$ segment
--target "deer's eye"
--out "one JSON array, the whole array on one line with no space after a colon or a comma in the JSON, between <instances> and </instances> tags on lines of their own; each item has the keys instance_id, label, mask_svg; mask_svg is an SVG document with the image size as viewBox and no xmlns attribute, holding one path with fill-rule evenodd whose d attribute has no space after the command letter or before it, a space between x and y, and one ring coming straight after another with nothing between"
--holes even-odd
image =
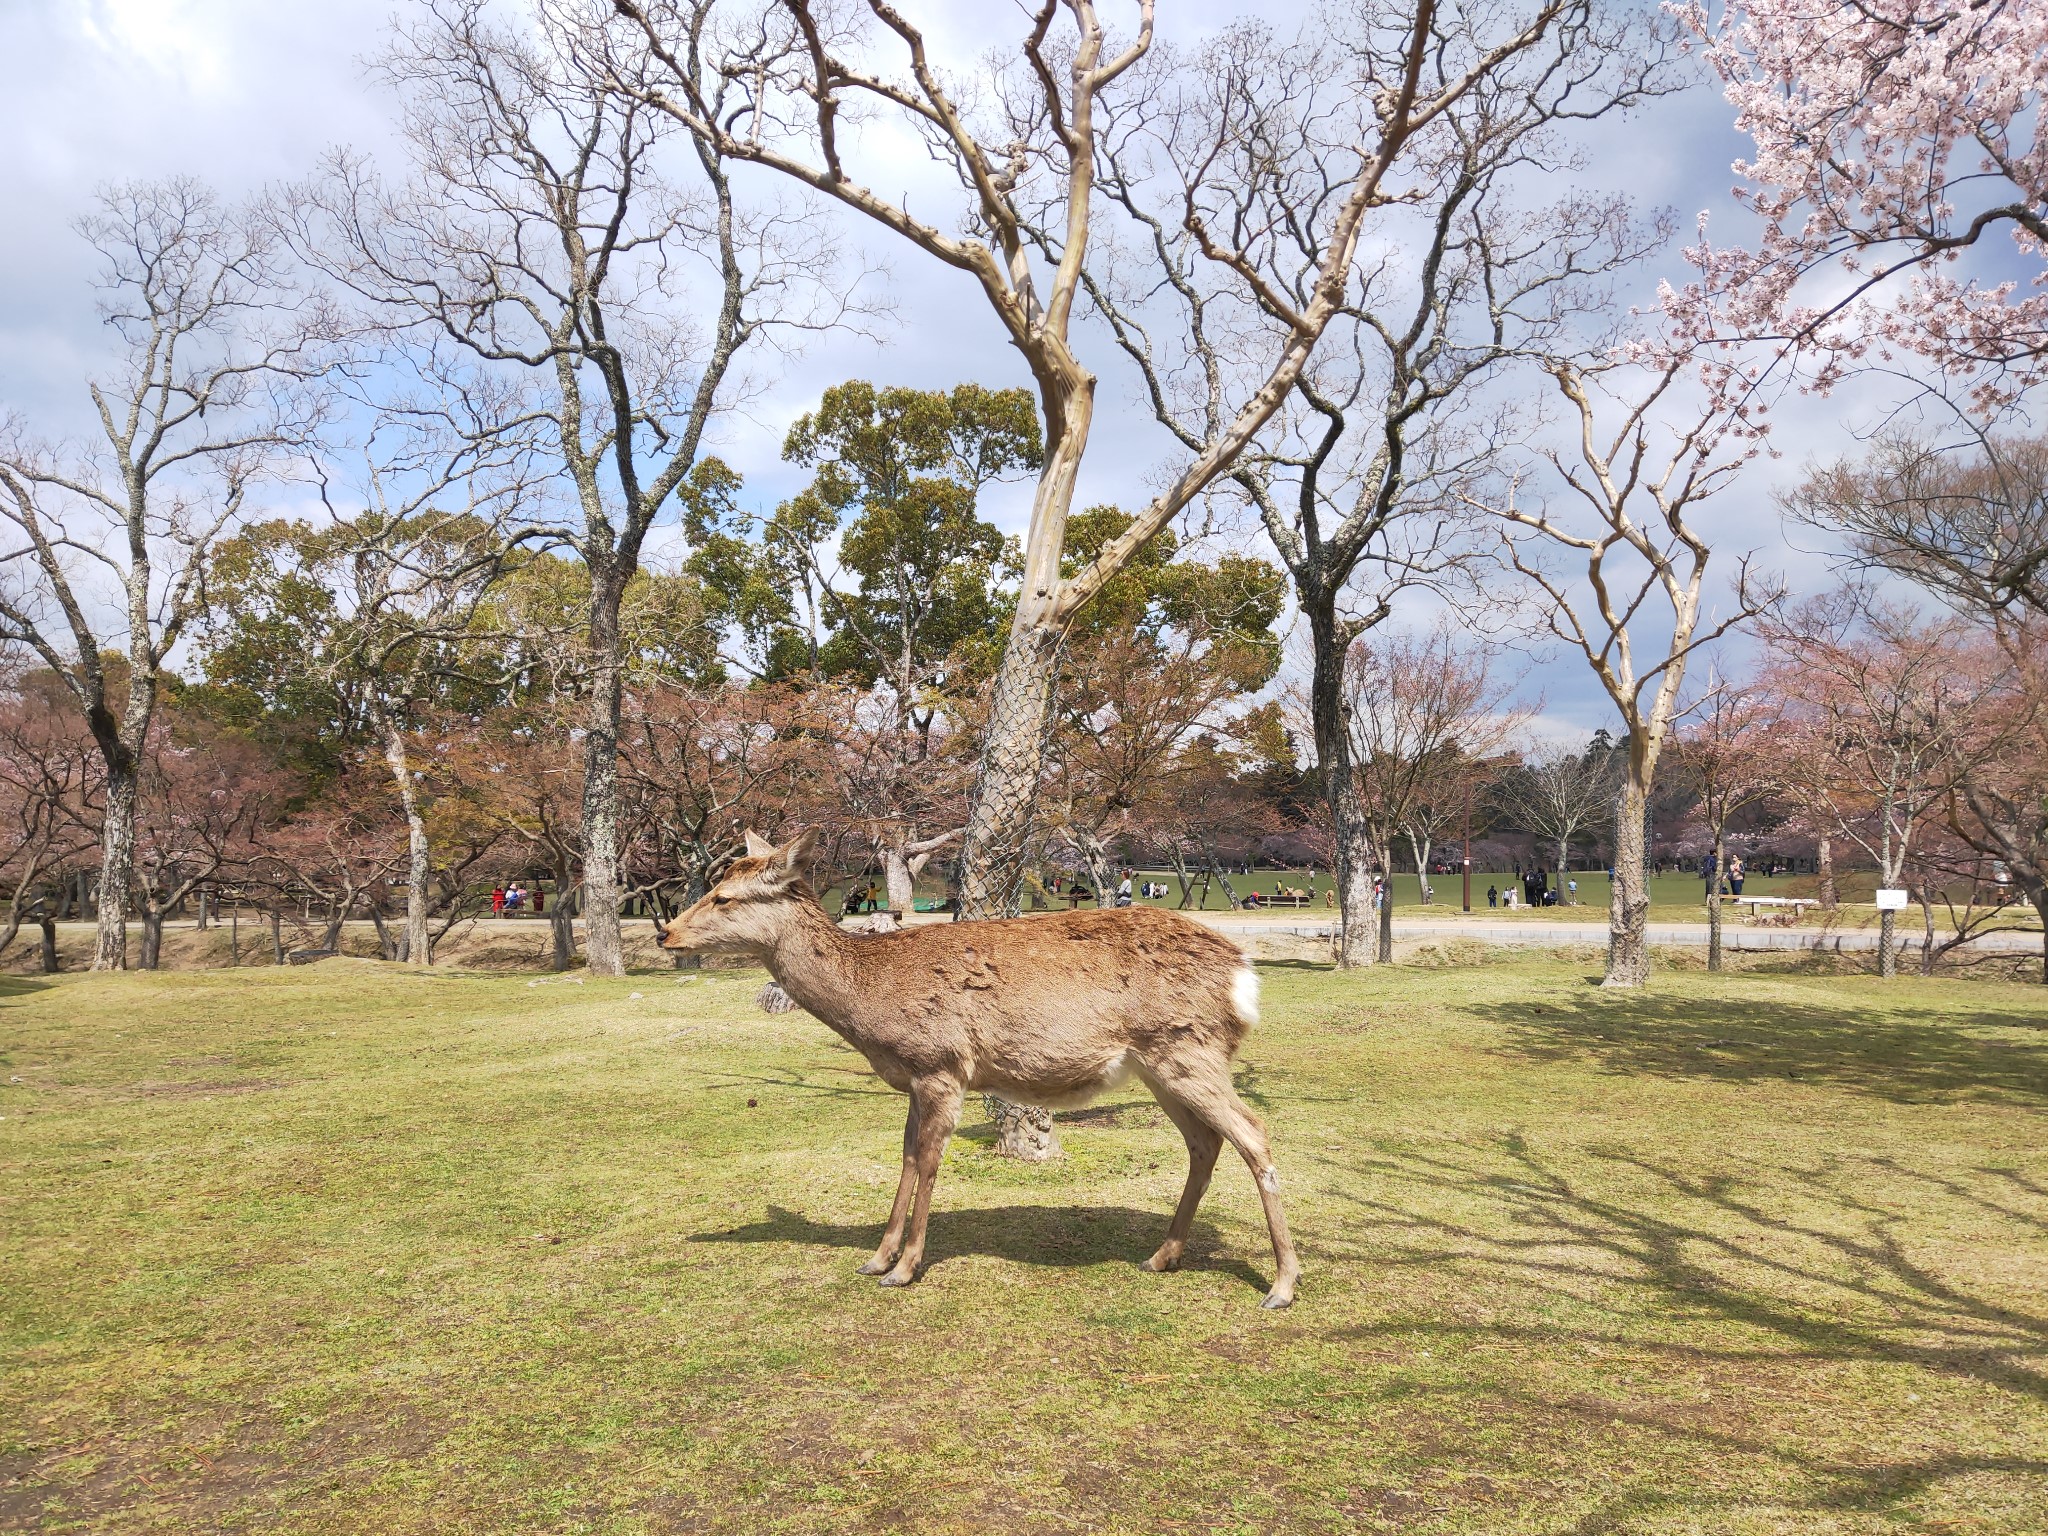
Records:
<instances>
[{"instance_id":1,"label":"deer's eye","mask_svg":"<svg viewBox=\"0 0 2048 1536\"><path fill-rule=\"evenodd\" d=\"M714 906L723 906L728 905L733 901L731 897L724 895L713 895L713 902Z\"/></svg>"}]
</instances>

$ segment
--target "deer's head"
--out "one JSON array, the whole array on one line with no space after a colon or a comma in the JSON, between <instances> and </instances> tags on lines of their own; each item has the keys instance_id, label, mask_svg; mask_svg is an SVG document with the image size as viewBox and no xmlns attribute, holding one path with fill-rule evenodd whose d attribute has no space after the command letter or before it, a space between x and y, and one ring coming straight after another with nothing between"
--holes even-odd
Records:
<instances>
[{"instance_id":1,"label":"deer's head","mask_svg":"<svg viewBox=\"0 0 2048 1536\"><path fill-rule=\"evenodd\" d=\"M803 873L816 844L816 829L807 829L780 849L749 830L746 835L746 855L732 863L710 892L668 923L662 933L662 949L698 953L728 951L758 953L772 948L786 923L791 904L812 898Z\"/></svg>"}]
</instances>

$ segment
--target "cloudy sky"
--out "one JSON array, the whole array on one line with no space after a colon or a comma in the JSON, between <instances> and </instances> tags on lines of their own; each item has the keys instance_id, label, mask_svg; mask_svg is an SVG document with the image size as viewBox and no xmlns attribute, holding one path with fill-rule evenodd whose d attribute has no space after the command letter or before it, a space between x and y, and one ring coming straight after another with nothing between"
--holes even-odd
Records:
<instances>
[{"instance_id":1,"label":"cloudy sky","mask_svg":"<svg viewBox=\"0 0 2048 1536\"><path fill-rule=\"evenodd\" d=\"M325 148L344 144L397 165L389 97L364 70L395 6L384 0L0 0L0 53L11 62L9 90L0 96L0 207L7 209L7 238L0 242L0 402L54 436L85 428L83 382L106 358L106 334L95 318L91 254L70 229L100 184L116 179L195 173L234 196L304 174ZM868 240L897 311L882 339L828 339L791 363L745 416L728 421L719 449L747 474L750 496L770 505L798 482L777 457L783 428L829 384L854 375L900 384L1023 383L1026 377L965 278ZM1644 207L1669 206L1688 231L1700 210L1713 210L1721 239L1740 233L1728 195L1730 162L1745 149L1717 92L1705 82L1591 144L1587 182L1629 190ZM1825 579L1825 557L1787 542L1771 493L1810 459L1853 447L1853 430L1871 418L1867 401L1794 402L1778 432L1779 458L1760 462L1713 514L1721 548L1754 549L1805 585ZM1087 335L1083 359L1102 373L1101 410L1079 502L1136 503L1169 451L1103 337ZM1017 8L1003 0L951 0L908 7L956 48L1013 31ZM1608 713L1578 666L1561 656L1539 665L1535 678L1557 728L1580 733ZM1191 43L1240 8L1161 0L1162 32ZM1022 495L997 495L991 513L1006 527L1022 526ZM1289 28L1289 4L1258 7L1277 29ZM1659 270L1639 274L1639 297L1649 297ZM1661 270L1680 277L1675 249Z\"/></svg>"}]
</instances>

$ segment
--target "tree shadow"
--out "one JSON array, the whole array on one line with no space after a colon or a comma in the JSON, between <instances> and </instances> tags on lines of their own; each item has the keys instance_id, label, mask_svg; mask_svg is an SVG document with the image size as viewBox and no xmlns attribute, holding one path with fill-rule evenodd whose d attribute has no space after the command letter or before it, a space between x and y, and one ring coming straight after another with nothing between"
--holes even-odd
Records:
<instances>
[{"instance_id":1,"label":"tree shadow","mask_svg":"<svg viewBox=\"0 0 2048 1536\"><path fill-rule=\"evenodd\" d=\"M55 983L38 977L0 974L0 998L18 997L50 989Z\"/></svg>"},{"instance_id":2,"label":"tree shadow","mask_svg":"<svg viewBox=\"0 0 2048 1536\"><path fill-rule=\"evenodd\" d=\"M1898 1102L1924 1102L1972 1098L2048 1104L2048 1012L1980 1007L1945 1009L1886 1007L1884 1013L1858 1012L1853 1002L1830 1006L1773 999L1760 1016L1735 1012L1727 1001L1710 998L1592 993L1561 996L1541 1005L1467 1004L1468 1013L1506 1026L1509 1051L1537 1061L1595 1061L1605 1072L1747 1083L1766 1079L1822 1081ZM2033 1040L1989 1038L1977 1031L2029 1032Z\"/></svg>"},{"instance_id":3,"label":"tree shadow","mask_svg":"<svg viewBox=\"0 0 2048 1536\"><path fill-rule=\"evenodd\" d=\"M1389 1153L1366 1159L1354 1171L1410 1187L1407 1197L1373 1200L1349 1187L1335 1192L1366 1215L1354 1230L1378 1229L1381 1241L1358 1261L1386 1266L1388 1240L1397 1251L1391 1263L1419 1266L1475 1265L1522 1286L1577 1299L1588 1279L1649 1290L1663 1315L1698 1315L1747 1330L1757 1341L1750 1345L1630 1338L1631 1346L1690 1358L1781 1363L1799 1359L1890 1362L1976 1380L2039 1402L2048 1402L2048 1317L1975 1290L1912 1256L1913 1217L1842 1185L1852 1178L1868 1185L1870 1174L1780 1167L1764 1170L1777 1187L1613 1150L1593 1157L1655 1193L1633 1197L1590 1190L1510 1136L1467 1151ZM2013 1212L1985 1191L1974 1191L1985 1217L2036 1231L2048 1229L2048 1211ZM1427 1214L1433 1208L1469 1203L1476 1192L1487 1196L1499 1223L1491 1226ZM1571 1330L1477 1325L1468 1331L1496 1337L1526 1332L1552 1347ZM1956 1181L1932 1179L1946 1199ZM1387 1326L1352 1330L1357 1336L1397 1330ZM1804 1218L1785 1213L1794 1207L1818 1213Z\"/></svg>"},{"instance_id":4,"label":"tree shadow","mask_svg":"<svg viewBox=\"0 0 2048 1536\"><path fill-rule=\"evenodd\" d=\"M929 1219L925 1268L929 1273L953 1258L978 1255L1015 1263L1075 1268L1099 1264L1135 1265L1150 1254L1164 1237L1171 1212L1112 1206L1051 1206L1017 1205L993 1208L933 1210ZM765 1219L725 1230L691 1234L689 1241L705 1243L776 1243L836 1247L871 1253L881 1239L884 1222L832 1223L816 1221L788 1208L770 1204ZM1247 1263L1213 1253L1221 1238L1213 1224L1198 1218L1192 1227L1183 1269L1232 1275L1263 1293L1271 1284Z\"/></svg>"}]
</instances>

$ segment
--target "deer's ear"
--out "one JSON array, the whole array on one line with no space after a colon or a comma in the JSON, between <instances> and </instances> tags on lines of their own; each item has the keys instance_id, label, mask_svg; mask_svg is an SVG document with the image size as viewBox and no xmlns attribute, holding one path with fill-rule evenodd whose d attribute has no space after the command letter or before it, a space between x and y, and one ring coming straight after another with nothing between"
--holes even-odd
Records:
<instances>
[{"instance_id":1,"label":"deer's ear","mask_svg":"<svg viewBox=\"0 0 2048 1536\"><path fill-rule=\"evenodd\" d=\"M776 853L776 863L779 868L793 875L801 873L808 865L815 851L818 838L818 828L812 827L806 829Z\"/></svg>"},{"instance_id":2,"label":"deer's ear","mask_svg":"<svg viewBox=\"0 0 2048 1536\"><path fill-rule=\"evenodd\" d=\"M745 833L745 850L748 857L767 857L777 852L773 844L749 828Z\"/></svg>"}]
</instances>

